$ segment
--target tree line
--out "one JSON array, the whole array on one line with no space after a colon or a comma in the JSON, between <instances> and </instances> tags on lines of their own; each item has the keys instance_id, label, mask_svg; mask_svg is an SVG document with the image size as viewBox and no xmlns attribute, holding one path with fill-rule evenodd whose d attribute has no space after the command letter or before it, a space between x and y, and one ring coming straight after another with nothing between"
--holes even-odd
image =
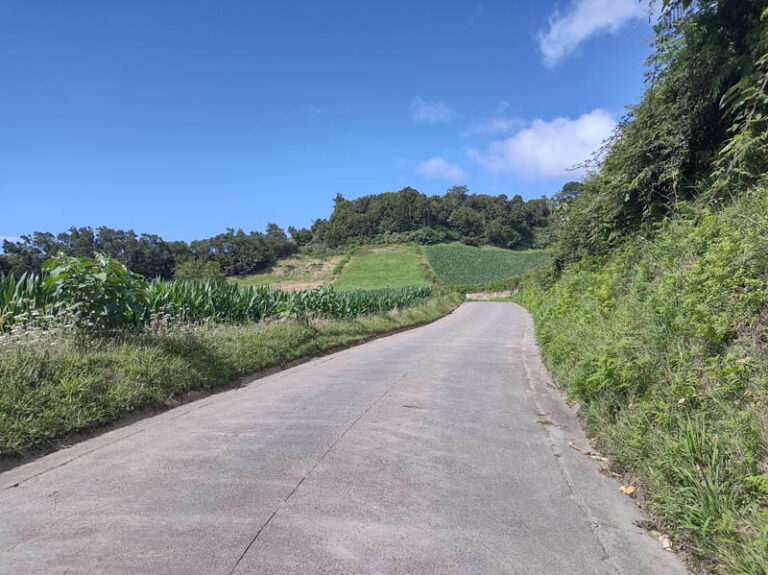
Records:
<instances>
[{"instance_id":1,"label":"tree line","mask_svg":"<svg viewBox=\"0 0 768 575\"><path fill-rule=\"evenodd\" d=\"M525 201L518 195L513 197L470 194L466 186L453 186L442 196L427 196L410 187L399 191L346 200L340 194L336 197L332 214L328 219L316 219L309 228L289 227L287 232L274 223L268 224L264 232L229 229L224 233L205 239L190 241L166 241L158 235L101 227L75 227L58 234L37 231L16 241L5 240L0 258L0 274L19 276L25 272L39 273L45 261L61 253L77 257L93 257L99 253L118 260L131 270L148 278L191 278L203 276L213 278L252 274L273 265L277 260L301 250L315 253L343 248L354 243L377 241L386 242L415 242L427 244L458 240L472 244L487 244L512 249L529 248L546 242L546 230L554 203L546 198Z\"/></svg>"},{"instance_id":2,"label":"tree line","mask_svg":"<svg viewBox=\"0 0 768 575\"><path fill-rule=\"evenodd\" d=\"M49 232L35 232L14 242L5 240L3 244L4 253L0 258L0 273L18 277L24 273L40 273L44 262L60 253L72 256L93 258L98 252L123 263L127 268L148 278L172 279L179 267L187 264L200 264L213 263L215 267L207 275L238 275L250 273L271 265L279 258L291 254L296 250L296 246L276 224L269 224L265 233L229 229L224 233L202 240L196 240L189 243L182 241L167 241L155 234L137 234L132 230L118 230L104 226L94 229L90 227L72 227L67 231L55 235ZM195 270L196 266L187 265L187 269Z\"/></svg>"},{"instance_id":3,"label":"tree line","mask_svg":"<svg viewBox=\"0 0 768 575\"><path fill-rule=\"evenodd\" d=\"M392 238L426 244L460 240L466 243L485 244L512 249L533 248L548 223L553 205L552 201L545 198L524 201L519 194L510 199L505 195L470 194L467 186L453 186L443 195L427 196L408 186L398 192L364 196L350 201L339 194L334 201L334 209L330 219L322 224L322 229L315 229L313 235L320 235L317 239L330 246L339 246L354 241Z\"/></svg>"}]
</instances>

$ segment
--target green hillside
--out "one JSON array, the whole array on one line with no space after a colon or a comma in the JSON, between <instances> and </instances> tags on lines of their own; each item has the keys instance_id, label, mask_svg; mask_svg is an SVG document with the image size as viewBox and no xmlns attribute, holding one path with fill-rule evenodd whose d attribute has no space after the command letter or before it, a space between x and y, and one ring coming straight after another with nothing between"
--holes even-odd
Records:
<instances>
[{"instance_id":1,"label":"green hillside","mask_svg":"<svg viewBox=\"0 0 768 575\"><path fill-rule=\"evenodd\" d=\"M373 289L389 287L402 287L416 285L432 285L434 275L425 256L423 247L413 244L404 244L400 245L372 246L357 248L337 274L333 287L340 290L357 289Z\"/></svg>"},{"instance_id":2,"label":"green hillside","mask_svg":"<svg viewBox=\"0 0 768 575\"><path fill-rule=\"evenodd\" d=\"M550 260L548 253L542 250L514 251L490 247L480 248L457 243L428 246L426 252L429 262L443 285L454 286L477 284L481 284L521 274L534 267Z\"/></svg>"}]
</instances>

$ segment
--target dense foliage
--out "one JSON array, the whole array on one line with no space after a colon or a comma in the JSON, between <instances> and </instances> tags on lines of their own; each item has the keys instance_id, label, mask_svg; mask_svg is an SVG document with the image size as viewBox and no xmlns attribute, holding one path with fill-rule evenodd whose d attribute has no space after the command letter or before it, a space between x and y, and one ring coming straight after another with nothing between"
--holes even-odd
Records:
<instances>
[{"instance_id":1,"label":"dense foliage","mask_svg":"<svg viewBox=\"0 0 768 575\"><path fill-rule=\"evenodd\" d=\"M766 132L768 125L768 100L765 83L768 79L766 6L764 0L722 0L714 1L666 1L657 26L653 53L648 62L647 89L640 103L633 106L606 147L595 172L561 200L552 221L557 265L576 260L587 254L600 254L637 233L648 235L662 218L683 215L699 197L708 205L721 204L764 177L768 163Z\"/></svg>"},{"instance_id":2,"label":"dense foliage","mask_svg":"<svg viewBox=\"0 0 768 575\"><path fill-rule=\"evenodd\" d=\"M457 243L440 245L430 246L426 248L427 257L433 269L443 283L449 286L476 285L521 275L528 270L550 260L548 252L540 250L522 251L517 252L495 248L480 248Z\"/></svg>"},{"instance_id":3,"label":"dense foliage","mask_svg":"<svg viewBox=\"0 0 768 575\"><path fill-rule=\"evenodd\" d=\"M667 532L706 572L768 574L768 345L768 258L768 187L768 8L764 0L664 0L658 23L645 94L618 128L589 177L557 194L552 226L554 266L524 280L519 297L535 316L538 336L547 362L557 379L580 404L591 434L611 460L611 465L640 487L656 525Z\"/></svg>"},{"instance_id":4,"label":"dense foliage","mask_svg":"<svg viewBox=\"0 0 768 575\"><path fill-rule=\"evenodd\" d=\"M241 287L234 283L198 281L146 281L115 260L99 255L95 260L62 255L46 261L43 276L27 275L16 281L11 277L0 277L0 331L9 331L16 327L47 327L58 321L68 321L78 328L89 331L106 332L141 327L158 318L187 322L211 321L244 323L276 316L289 316L301 318L322 317L343 318L407 307L431 295L434 291L431 286L404 287L395 289L338 291L330 287L292 292L286 292L266 287Z\"/></svg>"},{"instance_id":5,"label":"dense foliage","mask_svg":"<svg viewBox=\"0 0 768 575\"><path fill-rule=\"evenodd\" d=\"M177 265L175 269L174 276L176 280L189 281L202 280L212 282L220 282L225 281L226 277L218 261L206 260L199 258L193 258Z\"/></svg>"},{"instance_id":6,"label":"dense foliage","mask_svg":"<svg viewBox=\"0 0 768 575\"><path fill-rule=\"evenodd\" d=\"M397 192L365 196L349 201L340 195L336 197L334 210L326 225L312 237L334 247L354 241L368 241L383 235L387 241L398 240L429 244L458 240L462 238L505 248L526 248L534 246L537 230L547 226L552 204L546 198L525 202L518 194L510 199L506 195L493 196L468 193L467 186L453 186L442 196L427 196L412 188L406 188Z\"/></svg>"},{"instance_id":7,"label":"dense foliage","mask_svg":"<svg viewBox=\"0 0 768 575\"><path fill-rule=\"evenodd\" d=\"M138 236L133 230L126 231L100 227L95 230L89 227L75 228L55 236L47 232L35 232L16 242L5 240L3 244L4 255L0 255L0 273L19 277L24 273L41 273L44 262L60 252L71 256L93 258L99 253L119 261L132 271L148 278L172 279L178 267L191 260L196 260L203 263L214 262L226 276L253 273L296 251L296 246L277 225L269 223L266 233L252 232L247 234L241 230L230 229L226 232L204 240L194 241L189 244L181 241L167 242L157 235L142 234Z\"/></svg>"},{"instance_id":8,"label":"dense foliage","mask_svg":"<svg viewBox=\"0 0 768 575\"><path fill-rule=\"evenodd\" d=\"M607 260L590 256L566 267L560 279L546 290L547 278L529 277L523 283L520 301L532 312L548 366L573 399L580 403L591 435L611 458L614 470L622 472L642 490L657 525L673 535L673 540L714 572L768 574L768 347L765 342L768 331L768 189L753 191L722 212L703 215L695 225L695 216L667 221L652 240L626 242Z\"/></svg>"}]
</instances>

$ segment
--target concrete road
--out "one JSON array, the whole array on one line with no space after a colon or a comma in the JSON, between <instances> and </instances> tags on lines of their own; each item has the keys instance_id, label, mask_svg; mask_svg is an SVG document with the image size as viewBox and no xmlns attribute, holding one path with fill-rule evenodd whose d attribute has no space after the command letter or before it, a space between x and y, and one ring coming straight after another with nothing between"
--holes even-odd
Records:
<instances>
[{"instance_id":1,"label":"concrete road","mask_svg":"<svg viewBox=\"0 0 768 575\"><path fill-rule=\"evenodd\" d=\"M632 523L643 518L631 499L619 492L619 484L597 472L601 463L570 448L568 442L588 448L583 432L547 378L535 344L531 319L521 307L505 303L468 303L437 323L328 356L112 431L0 475L0 573L13 575L54 573L159 574L299 574L310 573L389 574L684 574L678 558Z\"/></svg>"}]
</instances>

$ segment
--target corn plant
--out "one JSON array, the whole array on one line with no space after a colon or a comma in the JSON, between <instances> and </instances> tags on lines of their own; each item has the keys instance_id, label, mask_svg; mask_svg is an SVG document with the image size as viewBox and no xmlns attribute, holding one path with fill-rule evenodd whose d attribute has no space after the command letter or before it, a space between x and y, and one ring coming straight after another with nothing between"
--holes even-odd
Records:
<instances>
[{"instance_id":1,"label":"corn plant","mask_svg":"<svg viewBox=\"0 0 768 575\"><path fill-rule=\"evenodd\" d=\"M102 256L92 259L60 255L45 264L43 276L25 275L18 279L0 276L0 331L9 331L13 325L46 327L48 319L64 313L72 315L78 328L90 331L108 332L116 330L138 328L148 323L152 317L160 315L181 322L199 322L203 321L237 323L256 322L273 317L292 317L307 321L315 317L345 318L409 307L430 296L434 290L429 285L389 289L341 291L328 286L317 289L286 292L267 287L240 287L234 283L199 281L146 282L141 276L132 273L119 262Z\"/></svg>"}]
</instances>

